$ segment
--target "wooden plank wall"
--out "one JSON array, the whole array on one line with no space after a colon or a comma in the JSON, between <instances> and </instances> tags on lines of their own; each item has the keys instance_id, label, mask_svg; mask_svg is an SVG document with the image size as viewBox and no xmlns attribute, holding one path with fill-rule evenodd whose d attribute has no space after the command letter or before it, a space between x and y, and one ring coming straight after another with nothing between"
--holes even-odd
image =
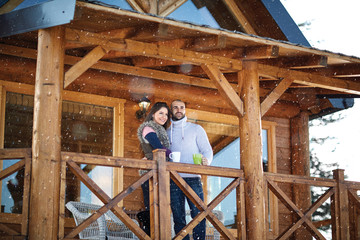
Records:
<instances>
[{"instance_id":1,"label":"wooden plank wall","mask_svg":"<svg viewBox=\"0 0 360 240\"><path fill-rule=\"evenodd\" d=\"M137 158L139 159L143 157L139 141L137 137L137 129L143 120L139 120L135 117L135 113L138 109L137 103L130 101L126 101L125 105L125 109L124 140L124 157L133 158ZM143 199L142 192L141 188L138 188L128 197L124 199L124 207L129 210L134 210L138 211L144 208L143 203ZM139 178L139 172L134 169L125 169L124 174L124 189Z\"/></svg>"},{"instance_id":2,"label":"wooden plank wall","mask_svg":"<svg viewBox=\"0 0 360 240\"><path fill-rule=\"evenodd\" d=\"M290 119L282 118L268 117L263 119L265 120L275 122L276 122L276 145L277 167L277 173L286 174L291 174L291 157L290 134ZM287 227L288 229L289 224L292 220L292 216L289 210L278 200L279 218L279 232L283 232ZM292 195L292 186L289 184L279 184L282 190L291 197Z\"/></svg>"}]
</instances>

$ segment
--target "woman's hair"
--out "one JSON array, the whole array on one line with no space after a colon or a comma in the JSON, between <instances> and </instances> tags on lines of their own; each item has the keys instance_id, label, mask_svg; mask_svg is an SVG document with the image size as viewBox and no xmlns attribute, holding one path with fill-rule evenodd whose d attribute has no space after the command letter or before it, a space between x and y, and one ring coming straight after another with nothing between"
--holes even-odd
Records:
<instances>
[{"instance_id":1,"label":"woman's hair","mask_svg":"<svg viewBox=\"0 0 360 240\"><path fill-rule=\"evenodd\" d=\"M153 114L157 112L159 110L164 107L168 110L168 118L164 125L162 126L166 129L167 129L170 123L170 119L172 114L169 107L168 106L165 102L156 102L152 107L149 112L145 118L145 122L153 120Z\"/></svg>"}]
</instances>

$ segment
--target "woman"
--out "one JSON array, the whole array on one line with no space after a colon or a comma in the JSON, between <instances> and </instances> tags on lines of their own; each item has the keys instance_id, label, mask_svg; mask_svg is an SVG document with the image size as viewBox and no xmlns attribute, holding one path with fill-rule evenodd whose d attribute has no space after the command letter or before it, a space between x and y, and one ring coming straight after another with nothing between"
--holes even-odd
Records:
<instances>
[{"instance_id":1,"label":"woman","mask_svg":"<svg viewBox=\"0 0 360 240\"><path fill-rule=\"evenodd\" d=\"M137 131L137 135L146 158L150 160L154 159L152 151L155 149L166 149L166 157L168 158L170 153L169 146L169 141L168 136L166 130L170 123L170 119L169 115L171 111L165 102L156 102L149 112L144 121L139 127Z\"/></svg>"},{"instance_id":2,"label":"woman","mask_svg":"<svg viewBox=\"0 0 360 240\"><path fill-rule=\"evenodd\" d=\"M146 159L153 160L153 155L152 151L156 149L166 149L166 159L169 160L169 155L171 152L169 149L169 141L168 136L166 130L170 123L170 119L169 114L171 114L170 110L167 104L163 102L156 102L151 109L146 117L144 121L139 127L137 131L137 135L139 140ZM142 186L143 195L144 199L145 211L139 213L138 218L142 224L144 230L150 237L150 226L149 203L149 181L146 181Z\"/></svg>"}]
</instances>

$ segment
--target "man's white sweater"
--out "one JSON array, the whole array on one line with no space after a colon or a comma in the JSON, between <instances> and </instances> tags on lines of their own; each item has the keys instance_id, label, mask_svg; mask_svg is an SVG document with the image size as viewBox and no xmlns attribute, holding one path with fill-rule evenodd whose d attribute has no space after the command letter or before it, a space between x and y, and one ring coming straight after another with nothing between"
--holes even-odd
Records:
<instances>
[{"instance_id":1,"label":"man's white sweater","mask_svg":"<svg viewBox=\"0 0 360 240\"><path fill-rule=\"evenodd\" d=\"M167 131L169 137L170 143L170 150L173 152L181 152L181 157L180 162L183 163L193 164L193 154L200 153L208 159L209 165L211 164L213 157L213 152L207 136L205 130L199 125L193 123L187 122L187 118L186 115L183 119L176 121L171 121L172 123L170 127ZM181 177L201 177L199 175L180 173Z\"/></svg>"}]
</instances>

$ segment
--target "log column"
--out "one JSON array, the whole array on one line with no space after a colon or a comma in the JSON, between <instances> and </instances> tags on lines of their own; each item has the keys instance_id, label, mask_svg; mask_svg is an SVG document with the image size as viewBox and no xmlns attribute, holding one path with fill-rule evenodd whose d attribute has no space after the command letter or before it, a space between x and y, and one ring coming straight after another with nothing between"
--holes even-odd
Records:
<instances>
[{"instance_id":1,"label":"log column","mask_svg":"<svg viewBox=\"0 0 360 240\"><path fill-rule=\"evenodd\" d=\"M244 102L244 115L239 117L240 121L240 148L241 168L244 172L246 183L245 182L246 201L246 211L248 239L266 239L265 206L263 174L262 159L262 137L260 103L259 88L259 80L256 62L249 62L245 61L242 70L239 75L239 86L242 86L241 98Z\"/></svg>"},{"instance_id":2,"label":"log column","mask_svg":"<svg viewBox=\"0 0 360 240\"><path fill-rule=\"evenodd\" d=\"M310 176L310 163L309 140L309 117L307 112L302 111L299 115L291 119L291 142L292 156L291 160L292 164L292 175ZM305 211L311 206L311 194L309 185L299 184L294 184L293 191L293 200L297 207L298 206L300 210ZM295 239L312 239L312 236L309 231L302 227L295 232Z\"/></svg>"},{"instance_id":3,"label":"log column","mask_svg":"<svg viewBox=\"0 0 360 240\"><path fill-rule=\"evenodd\" d=\"M58 230L59 212L60 174L61 129L61 92L63 81L64 53L63 43L64 37L64 29L60 27L51 28L39 30L38 35L38 50L34 102L33 140L32 141L32 162L30 207L29 230L29 240L41 239L48 240L53 239L57 239Z\"/></svg>"}]
</instances>

